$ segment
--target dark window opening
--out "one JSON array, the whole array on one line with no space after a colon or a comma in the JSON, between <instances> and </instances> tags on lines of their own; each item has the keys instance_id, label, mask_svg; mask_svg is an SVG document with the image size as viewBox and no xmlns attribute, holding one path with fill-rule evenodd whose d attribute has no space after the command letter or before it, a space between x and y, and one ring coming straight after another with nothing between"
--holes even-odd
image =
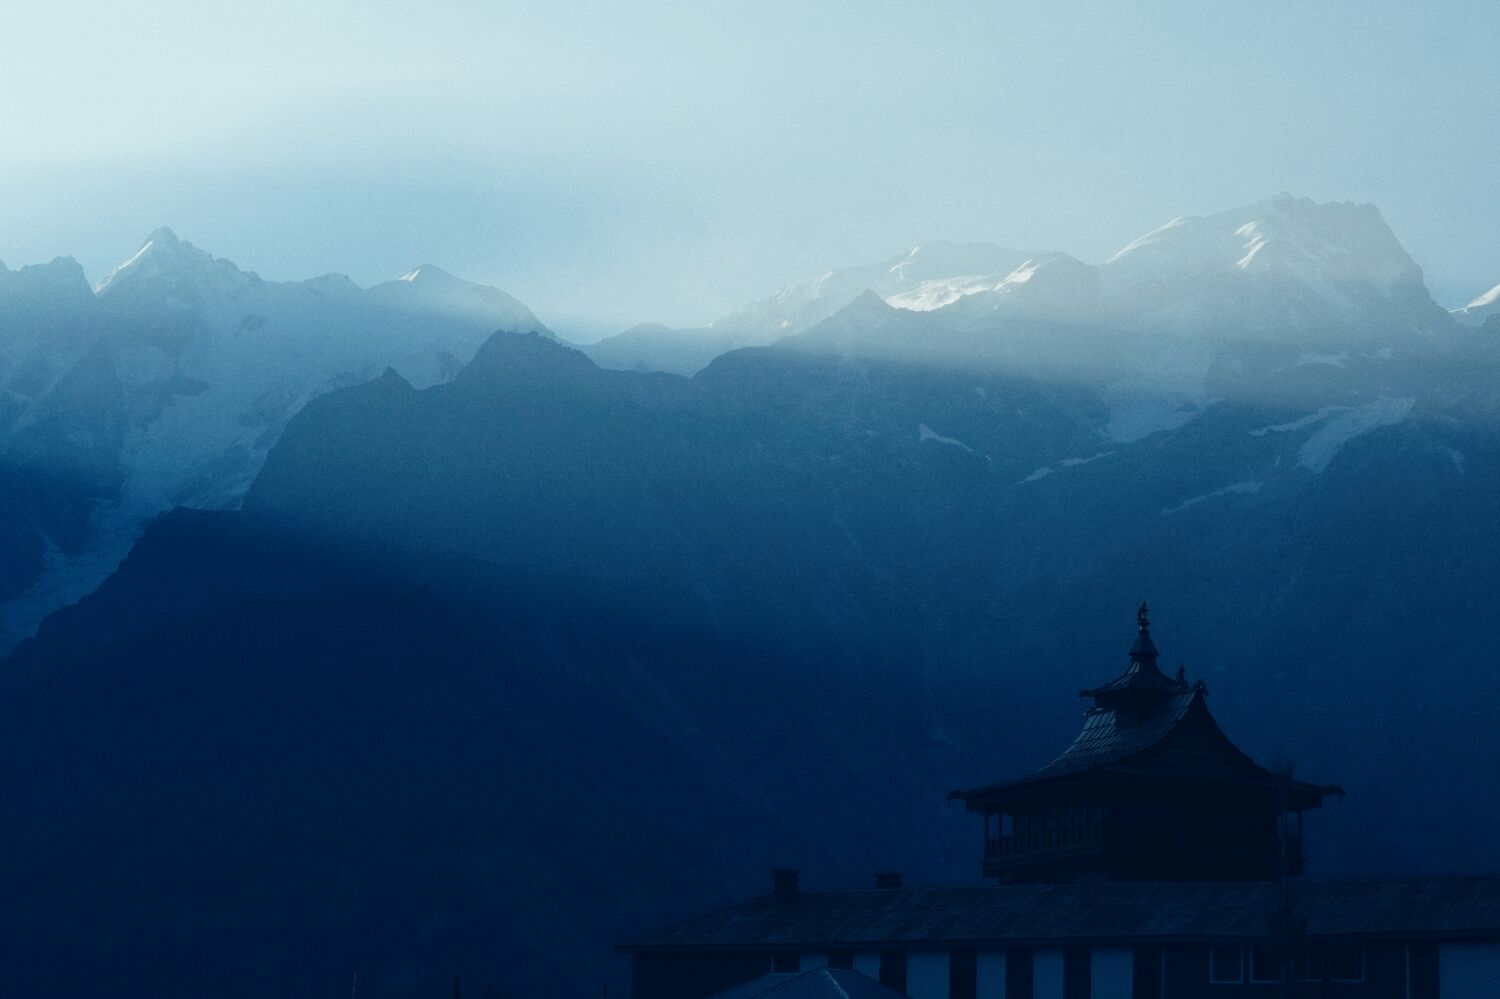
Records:
<instances>
[{"instance_id":1,"label":"dark window opening","mask_svg":"<svg viewBox=\"0 0 1500 999\"><path fill-rule=\"evenodd\" d=\"M899 948L887 948L880 951L879 983L902 993L907 991L907 951Z\"/></svg>"},{"instance_id":2,"label":"dark window opening","mask_svg":"<svg viewBox=\"0 0 1500 999\"><path fill-rule=\"evenodd\" d=\"M773 959L773 971L779 973L796 972L800 970L800 955L796 952L777 952Z\"/></svg>"},{"instance_id":3,"label":"dark window opening","mask_svg":"<svg viewBox=\"0 0 1500 999\"><path fill-rule=\"evenodd\" d=\"M1005 999L1033 999L1034 960L1032 948L1012 947L1006 949L1005 960Z\"/></svg>"},{"instance_id":4,"label":"dark window opening","mask_svg":"<svg viewBox=\"0 0 1500 999\"><path fill-rule=\"evenodd\" d=\"M1092 974L1091 949L1086 945L1070 945L1064 949L1063 990L1064 999L1090 999Z\"/></svg>"},{"instance_id":5,"label":"dark window opening","mask_svg":"<svg viewBox=\"0 0 1500 999\"><path fill-rule=\"evenodd\" d=\"M1280 963L1277 953L1272 948L1257 946L1250 949L1250 980L1255 983L1271 983L1280 982L1282 978Z\"/></svg>"},{"instance_id":6,"label":"dark window opening","mask_svg":"<svg viewBox=\"0 0 1500 999\"><path fill-rule=\"evenodd\" d=\"M1164 952L1161 947L1151 946L1136 946L1134 952L1132 982L1132 999L1164 999Z\"/></svg>"},{"instance_id":7,"label":"dark window opening","mask_svg":"<svg viewBox=\"0 0 1500 999\"><path fill-rule=\"evenodd\" d=\"M1327 949L1326 962L1328 980L1346 982L1358 982L1364 980L1364 954L1363 947L1358 945L1329 945Z\"/></svg>"},{"instance_id":8,"label":"dark window opening","mask_svg":"<svg viewBox=\"0 0 1500 999\"><path fill-rule=\"evenodd\" d=\"M1210 956L1209 979L1211 983L1222 984L1239 984L1244 981L1243 950L1239 946L1229 945L1219 945L1211 947Z\"/></svg>"},{"instance_id":9,"label":"dark window opening","mask_svg":"<svg viewBox=\"0 0 1500 999\"><path fill-rule=\"evenodd\" d=\"M1323 981L1325 974L1324 949L1320 946L1304 947L1298 954L1296 960L1296 976L1300 981L1309 982Z\"/></svg>"},{"instance_id":10,"label":"dark window opening","mask_svg":"<svg viewBox=\"0 0 1500 999\"><path fill-rule=\"evenodd\" d=\"M846 949L834 949L828 953L828 967L834 969L853 970L854 951Z\"/></svg>"},{"instance_id":11,"label":"dark window opening","mask_svg":"<svg viewBox=\"0 0 1500 999\"><path fill-rule=\"evenodd\" d=\"M949 953L949 999L977 999L977 952L972 949L955 949Z\"/></svg>"},{"instance_id":12,"label":"dark window opening","mask_svg":"<svg viewBox=\"0 0 1500 999\"><path fill-rule=\"evenodd\" d=\"M1415 943L1408 946L1407 955L1407 999L1439 999L1439 970L1438 949L1436 945L1431 943Z\"/></svg>"}]
</instances>

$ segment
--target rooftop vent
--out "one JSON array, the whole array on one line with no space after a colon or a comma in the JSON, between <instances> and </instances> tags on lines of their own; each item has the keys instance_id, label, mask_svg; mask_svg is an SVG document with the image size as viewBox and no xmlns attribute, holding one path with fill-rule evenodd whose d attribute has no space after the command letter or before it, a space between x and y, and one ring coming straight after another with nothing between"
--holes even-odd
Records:
<instances>
[{"instance_id":1,"label":"rooftop vent","mask_svg":"<svg viewBox=\"0 0 1500 999\"><path fill-rule=\"evenodd\" d=\"M792 869L772 869L772 877L773 897L777 902L795 900L799 893L798 881L799 871Z\"/></svg>"}]
</instances>

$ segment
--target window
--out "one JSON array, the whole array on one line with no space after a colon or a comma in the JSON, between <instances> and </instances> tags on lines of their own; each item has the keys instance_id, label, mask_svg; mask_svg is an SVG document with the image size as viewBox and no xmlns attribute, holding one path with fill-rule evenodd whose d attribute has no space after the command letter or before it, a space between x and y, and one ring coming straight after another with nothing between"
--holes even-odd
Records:
<instances>
[{"instance_id":1,"label":"window","mask_svg":"<svg viewBox=\"0 0 1500 999\"><path fill-rule=\"evenodd\" d=\"M1320 946L1303 948L1299 953L1295 962L1296 966L1296 977L1301 981L1323 981L1325 974L1324 949Z\"/></svg>"},{"instance_id":2,"label":"window","mask_svg":"<svg viewBox=\"0 0 1500 999\"><path fill-rule=\"evenodd\" d=\"M1018 947L1011 947L1006 949L1005 972L1005 999L1033 999L1033 983L1034 961L1032 948Z\"/></svg>"},{"instance_id":3,"label":"window","mask_svg":"<svg viewBox=\"0 0 1500 999\"><path fill-rule=\"evenodd\" d=\"M975 950L966 948L952 950L949 955L949 999L976 999L977 991L977 955Z\"/></svg>"},{"instance_id":4,"label":"window","mask_svg":"<svg viewBox=\"0 0 1500 999\"><path fill-rule=\"evenodd\" d=\"M1071 945L1064 949L1063 986L1064 999L1091 999L1091 949L1085 945Z\"/></svg>"},{"instance_id":5,"label":"window","mask_svg":"<svg viewBox=\"0 0 1500 999\"><path fill-rule=\"evenodd\" d=\"M828 957L828 967L834 969L852 970L854 955L852 950L842 949L830 950Z\"/></svg>"},{"instance_id":6,"label":"window","mask_svg":"<svg viewBox=\"0 0 1500 999\"><path fill-rule=\"evenodd\" d=\"M1327 974L1330 981L1349 982L1359 982L1364 980L1364 952L1362 946L1345 944L1334 945L1327 946L1326 959Z\"/></svg>"},{"instance_id":7,"label":"window","mask_svg":"<svg viewBox=\"0 0 1500 999\"><path fill-rule=\"evenodd\" d=\"M1132 995L1133 999L1164 999L1164 975L1165 955L1163 948L1154 946L1138 946L1134 948Z\"/></svg>"},{"instance_id":8,"label":"window","mask_svg":"<svg viewBox=\"0 0 1500 999\"><path fill-rule=\"evenodd\" d=\"M1210 982L1220 984L1239 984L1244 981L1243 950L1239 946L1220 945L1211 947L1209 975Z\"/></svg>"},{"instance_id":9,"label":"window","mask_svg":"<svg viewBox=\"0 0 1500 999\"><path fill-rule=\"evenodd\" d=\"M898 992L905 993L907 988L907 952L902 948L886 948L881 950L880 955L879 982L884 985Z\"/></svg>"},{"instance_id":10,"label":"window","mask_svg":"<svg viewBox=\"0 0 1500 999\"><path fill-rule=\"evenodd\" d=\"M1250 981L1256 983L1273 983L1280 982L1282 978L1279 957L1276 951L1268 947L1257 946L1250 949Z\"/></svg>"},{"instance_id":11,"label":"window","mask_svg":"<svg viewBox=\"0 0 1500 999\"><path fill-rule=\"evenodd\" d=\"M796 952L777 952L773 958L773 971L778 973L795 972L800 971L800 955Z\"/></svg>"},{"instance_id":12,"label":"window","mask_svg":"<svg viewBox=\"0 0 1500 999\"><path fill-rule=\"evenodd\" d=\"M1407 999L1439 999L1439 966L1437 945L1430 943L1414 943L1407 947Z\"/></svg>"}]
</instances>

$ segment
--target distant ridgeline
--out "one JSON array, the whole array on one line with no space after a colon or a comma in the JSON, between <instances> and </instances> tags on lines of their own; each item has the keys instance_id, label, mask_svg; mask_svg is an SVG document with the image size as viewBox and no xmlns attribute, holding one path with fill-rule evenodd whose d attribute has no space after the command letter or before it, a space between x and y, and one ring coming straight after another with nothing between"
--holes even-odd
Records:
<instances>
[{"instance_id":1,"label":"distant ridgeline","mask_svg":"<svg viewBox=\"0 0 1500 999\"><path fill-rule=\"evenodd\" d=\"M203 422L254 475L239 509L176 510L156 520L98 592L55 614L5 661L0 714L0 876L7 887L0 964L16 994L95 995L102 984L163 996L343 993L358 970L361 995L436 993L459 971L467 987L546 997L626 987L613 939L757 891L760 871L790 859L837 885L897 866L927 882L977 876L972 827L942 793L1039 766L1077 716L1065 695L1118 638L1097 611L1152 595L1174 620L1173 653L1213 689L1218 722L1273 773L1336 775L1349 797L1320 814L1308 876L1423 874L1489 867L1500 822L1491 794L1500 678L1500 357L1491 329L1448 317L1372 209L1279 200L1238 213L1166 226L1099 267L1040 257L971 294L899 284L839 304L791 337L722 355L692 377L605 369L546 335L494 333L452 379L361 365L347 387L224 412L178 407L193 387L163 388L144 432L123 414L98 452L104 508L129 492L118 441L171 441ZM19 594L68 553L37 511L91 515L81 493L37 485L34 464L9 459L0 504ZM37 416L13 423L6 456L91 438ZM125 415L147 403L101 375L99 392L41 392L25 399L116 399ZM1161 668L1163 699L1198 717L1173 661ZM997 826L990 872L1022 856ZM204 265L193 282L242 281L220 267ZM194 325L200 346L234 335ZM1089 315L1059 316L1067 301L1091 302Z\"/></svg>"}]
</instances>

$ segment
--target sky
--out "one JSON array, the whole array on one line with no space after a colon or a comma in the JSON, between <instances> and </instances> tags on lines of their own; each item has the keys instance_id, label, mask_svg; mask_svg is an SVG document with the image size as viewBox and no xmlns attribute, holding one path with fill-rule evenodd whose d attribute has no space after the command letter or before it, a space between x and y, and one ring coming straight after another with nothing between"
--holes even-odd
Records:
<instances>
[{"instance_id":1,"label":"sky","mask_svg":"<svg viewBox=\"0 0 1500 999\"><path fill-rule=\"evenodd\" d=\"M947 2L940 0L719 3L583 2L270 2L9 0L0 33L0 260L13 267L70 254L98 281L159 225L269 279L299 279L337 270L369 285L427 262L515 293L557 331L584 341L645 321L694 326L827 268L889 257L930 239L984 240L1099 259L1170 218L1228 209L1281 193L1376 204L1423 270L1438 301L1453 308L1500 282L1499 4L1430 2Z\"/></svg>"}]
</instances>

